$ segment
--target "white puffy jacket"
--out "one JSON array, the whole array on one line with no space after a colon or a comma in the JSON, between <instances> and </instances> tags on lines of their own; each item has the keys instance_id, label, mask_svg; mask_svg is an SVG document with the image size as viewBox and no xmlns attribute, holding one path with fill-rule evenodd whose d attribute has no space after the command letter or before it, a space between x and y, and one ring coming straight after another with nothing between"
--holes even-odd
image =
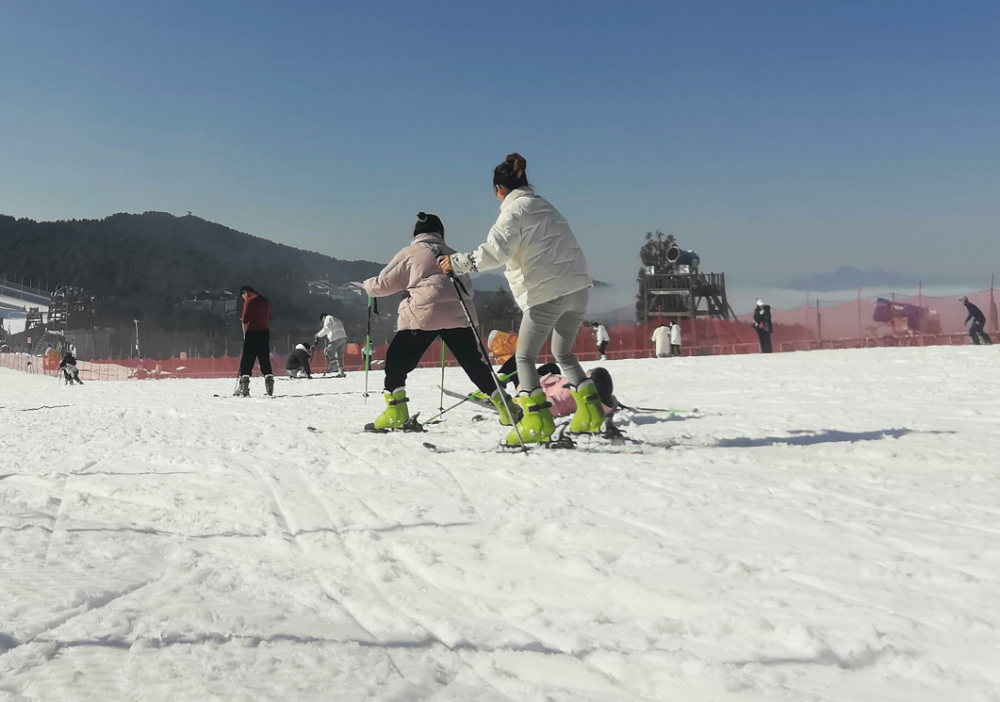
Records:
<instances>
[{"instance_id":1,"label":"white puffy jacket","mask_svg":"<svg viewBox=\"0 0 1000 702\"><path fill-rule=\"evenodd\" d=\"M670 349L669 350L671 332L669 327L663 326L659 326L654 331L651 339L655 344L655 352L658 357L669 355Z\"/></svg>"},{"instance_id":2,"label":"white puffy jacket","mask_svg":"<svg viewBox=\"0 0 1000 702\"><path fill-rule=\"evenodd\" d=\"M593 285L583 253L566 219L550 202L535 194L530 185L510 191L502 203L500 216L490 231L486 242L473 252L452 254L451 259L452 266L456 274L494 269L506 264L505 274L517 303L522 311Z\"/></svg>"},{"instance_id":3,"label":"white puffy jacket","mask_svg":"<svg viewBox=\"0 0 1000 702\"><path fill-rule=\"evenodd\" d=\"M323 327L316 335L317 339L325 336L330 343L340 339L346 339L347 337L343 323L338 319L331 315L326 315L323 321Z\"/></svg>"},{"instance_id":4,"label":"white puffy jacket","mask_svg":"<svg viewBox=\"0 0 1000 702\"><path fill-rule=\"evenodd\" d=\"M605 325L601 324L598 324L594 331L595 331L595 340L597 344L604 342L610 342L610 336L607 329Z\"/></svg>"}]
</instances>

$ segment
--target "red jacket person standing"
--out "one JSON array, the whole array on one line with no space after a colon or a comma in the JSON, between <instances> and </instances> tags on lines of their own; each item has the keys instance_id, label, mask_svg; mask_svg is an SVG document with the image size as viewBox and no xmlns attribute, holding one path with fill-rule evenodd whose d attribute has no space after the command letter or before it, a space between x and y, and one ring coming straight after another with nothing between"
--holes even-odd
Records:
<instances>
[{"instance_id":1,"label":"red jacket person standing","mask_svg":"<svg viewBox=\"0 0 1000 702\"><path fill-rule=\"evenodd\" d=\"M270 338L269 331L271 315L271 309L269 301L250 286L244 285L239 292L245 301L242 317L242 323L244 334L244 345L239 370L240 382L236 395L248 397L250 380L255 361L259 362L261 374L265 377L265 390L267 395L273 395L274 378L269 356L270 350Z\"/></svg>"}]
</instances>

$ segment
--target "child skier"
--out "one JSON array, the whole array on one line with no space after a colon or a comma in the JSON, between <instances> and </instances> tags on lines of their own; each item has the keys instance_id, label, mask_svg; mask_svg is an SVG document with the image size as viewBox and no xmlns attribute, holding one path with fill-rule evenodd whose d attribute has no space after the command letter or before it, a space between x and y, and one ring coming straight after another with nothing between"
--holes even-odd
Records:
<instances>
[{"instance_id":1,"label":"child skier","mask_svg":"<svg viewBox=\"0 0 1000 702\"><path fill-rule=\"evenodd\" d=\"M518 425L519 433L511 430L506 439L507 445L518 445L520 436L525 442L548 442L555 430L552 413L535 366L544 342L552 335L552 353L573 386L572 392L578 408L569 428L574 433L598 433L605 418L594 382L588 379L572 349L585 315L592 281L583 253L567 221L553 205L535 193L526 176L526 159L514 152L494 169L493 186L496 197L502 201L500 214L485 242L473 252L441 256L439 266L447 273L462 274L493 269L506 265L505 273L515 298L524 315L519 329L516 359L522 390L518 398L525 415Z\"/></svg>"},{"instance_id":2,"label":"child skier","mask_svg":"<svg viewBox=\"0 0 1000 702\"><path fill-rule=\"evenodd\" d=\"M597 344L600 356L600 360L607 360L606 350L610 342L610 336L605 325L598 322L592 322L591 325L594 331L595 339L595 343Z\"/></svg>"},{"instance_id":3,"label":"child skier","mask_svg":"<svg viewBox=\"0 0 1000 702\"><path fill-rule=\"evenodd\" d=\"M64 382L71 385L75 383L83 385L82 381L79 377L79 373L77 365L77 360L71 351L66 351L59 365L63 375Z\"/></svg>"},{"instance_id":4,"label":"child skier","mask_svg":"<svg viewBox=\"0 0 1000 702\"><path fill-rule=\"evenodd\" d=\"M546 395L547 400L551 405L550 411L554 418L567 416L576 412L577 408L572 386L567 378L561 375L561 370L556 363L547 363L537 367L542 389ZM609 372L601 366L587 372L587 377L594 381L602 404L608 416L619 406L613 392L613 383ZM497 373L502 377L506 376L508 382L518 385L514 356Z\"/></svg>"},{"instance_id":5,"label":"child skier","mask_svg":"<svg viewBox=\"0 0 1000 702\"><path fill-rule=\"evenodd\" d=\"M294 351L286 358L286 369L291 379L300 378L312 379L310 364L311 360L311 349L309 344L297 344Z\"/></svg>"},{"instance_id":6,"label":"child skier","mask_svg":"<svg viewBox=\"0 0 1000 702\"><path fill-rule=\"evenodd\" d=\"M343 324L338 318L325 313L320 315L323 326L315 336L317 340L324 337L328 340L324 351L324 355L328 362L328 372L339 378L346 377L344 362L347 343L347 335Z\"/></svg>"},{"instance_id":7,"label":"child skier","mask_svg":"<svg viewBox=\"0 0 1000 702\"><path fill-rule=\"evenodd\" d=\"M366 430L375 431L404 428L409 418L405 385L408 374L415 368L430 345L440 336L470 378L480 390L489 396L500 412L502 424L512 424L504 404L510 399L495 386L490 368L480 354L475 328L476 319L469 320L453 284L435 263L438 257L451 255L455 251L445 244L445 229L438 216L419 212L414 230L412 243L397 254L378 276L364 281L363 286L371 297L382 297L405 291L399 306L397 332L390 344L385 359L385 397L387 408ZM471 279L464 275L461 281L471 300L472 294ZM475 315L474 305L467 303L469 314Z\"/></svg>"}]
</instances>

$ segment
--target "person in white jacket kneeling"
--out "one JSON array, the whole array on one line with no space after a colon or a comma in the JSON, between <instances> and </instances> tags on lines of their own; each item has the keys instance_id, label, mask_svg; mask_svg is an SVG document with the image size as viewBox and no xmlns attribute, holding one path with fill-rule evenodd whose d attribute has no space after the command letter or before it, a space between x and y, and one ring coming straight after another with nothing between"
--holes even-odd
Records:
<instances>
[{"instance_id":1,"label":"person in white jacket kneeling","mask_svg":"<svg viewBox=\"0 0 1000 702\"><path fill-rule=\"evenodd\" d=\"M446 273L462 274L493 269L506 265L505 274L517 303L524 313L519 331L516 358L521 393L517 396L525 415L517 425L524 442L547 442L556 430L537 370L537 359L545 340L552 336L552 354L570 383L577 409L570 426L572 433L598 433L606 417L593 381L588 378L572 350L587 309L589 290L593 284L584 255L565 217L549 202L535 193L526 176L526 159L514 152L494 169L493 184L495 194L502 201L500 214L483 245L468 253L456 253L439 258L438 263ZM506 440L508 445L519 444L518 432L510 431Z\"/></svg>"}]
</instances>

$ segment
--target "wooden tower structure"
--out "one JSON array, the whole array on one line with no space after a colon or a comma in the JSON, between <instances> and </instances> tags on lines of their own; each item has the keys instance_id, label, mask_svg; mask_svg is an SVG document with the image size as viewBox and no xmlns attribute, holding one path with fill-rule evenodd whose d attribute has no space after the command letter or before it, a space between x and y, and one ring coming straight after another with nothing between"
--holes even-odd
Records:
<instances>
[{"instance_id":1,"label":"wooden tower structure","mask_svg":"<svg viewBox=\"0 0 1000 702\"><path fill-rule=\"evenodd\" d=\"M670 320L695 319L702 317L728 319L736 316L728 302L724 273L700 273L700 259L696 252L683 250L674 245L667 252L667 265L663 267L648 266L642 269L638 278L637 313L640 323L663 317Z\"/></svg>"}]
</instances>

